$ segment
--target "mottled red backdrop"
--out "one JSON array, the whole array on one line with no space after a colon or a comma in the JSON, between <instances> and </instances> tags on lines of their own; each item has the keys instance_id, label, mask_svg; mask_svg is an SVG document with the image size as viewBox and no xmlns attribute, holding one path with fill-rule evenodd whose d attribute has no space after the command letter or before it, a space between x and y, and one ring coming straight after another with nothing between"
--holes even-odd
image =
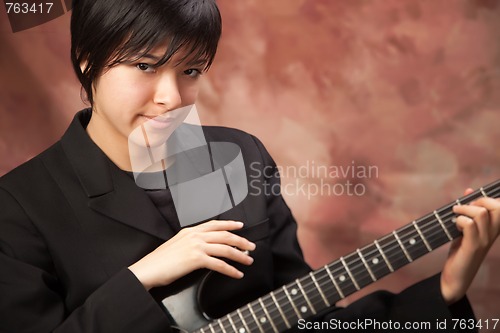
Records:
<instances>
[{"instance_id":1,"label":"mottled red backdrop","mask_svg":"<svg viewBox=\"0 0 500 333\"><path fill-rule=\"evenodd\" d=\"M318 267L460 196L467 186L476 187L500 178L500 2L495 0L378 1L306 0L219 0L224 22L224 32L216 62L204 81L198 105L204 123L237 127L257 135L266 145L282 169L285 196L299 223L299 235L307 261L314 267ZM84 106L69 60L69 14L41 26L12 34L3 7L0 14L0 175L40 152L60 137L75 112ZM479 319L499 318L500 286L494 282L500 280L500 246L497 242L488 256L472 286L469 294ZM394 274L346 301L377 288L395 291L440 270L446 255L445 247Z\"/></svg>"}]
</instances>

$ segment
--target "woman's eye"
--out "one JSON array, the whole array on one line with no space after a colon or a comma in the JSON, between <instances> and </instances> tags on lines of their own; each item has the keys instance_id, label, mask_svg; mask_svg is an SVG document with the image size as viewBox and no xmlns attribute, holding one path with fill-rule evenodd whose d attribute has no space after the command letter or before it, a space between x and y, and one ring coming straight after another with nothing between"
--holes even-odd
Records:
<instances>
[{"instance_id":1,"label":"woman's eye","mask_svg":"<svg viewBox=\"0 0 500 333\"><path fill-rule=\"evenodd\" d=\"M189 69L185 71L184 70L184 74L189 75L187 76L195 78L201 75L201 71L197 69Z\"/></svg>"},{"instance_id":2,"label":"woman's eye","mask_svg":"<svg viewBox=\"0 0 500 333\"><path fill-rule=\"evenodd\" d=\"M152 66L148 64L144 63L140 63L135 66L140 70L146 72L155 72L155 68Z\"/></svg>"}]
</instances>

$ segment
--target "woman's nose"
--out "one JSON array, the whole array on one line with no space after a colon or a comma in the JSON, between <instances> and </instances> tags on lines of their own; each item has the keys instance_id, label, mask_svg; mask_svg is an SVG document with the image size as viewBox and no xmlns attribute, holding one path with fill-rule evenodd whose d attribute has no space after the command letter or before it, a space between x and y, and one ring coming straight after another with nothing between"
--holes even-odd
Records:
<instances>
[{"instance_id":1,"label":"woman's nose","mask_svg":"<svg viewBox=\"0 0 500 333\"><path fill-rule=\"evenodd\" d=\"M154 96L154 100L155 104L159 104L163 106L168 110L173 110L179 108L182 104L182 100L180 91L176 76L172 73L167 73L161 77L156 86L156 90Z\"/></svg>"}]
</instances>

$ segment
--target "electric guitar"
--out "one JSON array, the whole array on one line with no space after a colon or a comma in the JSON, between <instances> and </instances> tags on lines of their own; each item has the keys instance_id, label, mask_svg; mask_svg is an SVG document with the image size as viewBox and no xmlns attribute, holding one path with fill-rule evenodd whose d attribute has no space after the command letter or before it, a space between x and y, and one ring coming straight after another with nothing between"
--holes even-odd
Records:
<instances>
[{"instance_id":1,"label":"electric guitar","mask_svg":"<svg viewBox=\"0 0 500 333\"><path fill-rule=\"evenodd\" d=\"M201 284L191 286L172 296L165 298L162 302L172 320L176 323L175 328L180 332L205 333L279 333L291 328L301 319L306 319L359 290L462 235L455 225L456 216L451 209L454 205L467 204L483 196L495 198L500 197L500 180L481 188L472 193L446 205L341 258L290 283L218 319L207 318L199 308L197 300L197 290Z\"/></svg>"}]
</instances>

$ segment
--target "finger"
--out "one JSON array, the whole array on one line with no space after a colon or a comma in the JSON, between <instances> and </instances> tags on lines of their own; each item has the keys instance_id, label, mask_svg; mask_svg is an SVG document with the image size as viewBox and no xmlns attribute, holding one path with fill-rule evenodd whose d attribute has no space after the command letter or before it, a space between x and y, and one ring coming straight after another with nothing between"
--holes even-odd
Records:
<instances>
[{"instance_id":1,"label":"finger","mask_svg":"<svg viewBox=\"0 0 500 333\"><path fill-rule=\"evenodd\" d=\"M205 242L209 243L220 244L224 244L239 248L241 250L252 251L256 249L256 244L247 240L246 238L237 235L227 231L219 231L215 232L210 232L203 235Z\"/></svg>"},{"instance_id":2,"label":"finger","mask_svg":"<svg viewBox=\"0 0 500 333\"><path fill-rule=\"evenodd\" d=\"M240 279L244 276L243 272L240 271L233 266L230 265L224 261L220 259L212 257L207 257L205 268L212 270L236 279Z\"/></svg>"},{"instance_id":3,"label":"finger","mask_svg":"<svg viewBox=\"0 0 500 333\"><path fill-rule=\"evenodd\" d=\"M455 218L455 223L458 229L463 232L465 230L463 229L468 229L470 225L474 224L474 223L473 219L467 216L463 215L460 215Z\"/></svg>"},{"instance_id":4,"label":"finger","mask_svg":"<svg viewBox=\"0 0 500 333\"><path fill-rule=\"evenodd\" d=\"M459 219L462 221L463 225L467 225L470 223L474 223L478 232L477 236L482 243L489 241L490 220L489 211L485 208L481 206L467 205L462 205L460 206L455 206L453 211L458 214L462 214L457 220L457 224Z\"/></svg>"},{"instance_id":5,"label":"finger","mask_svg":"<svg viewBox=\"0 0 500 333\"><path fill-rule=\"evenodd\" d=\"M464 195L468 195L474 192L475 191L471 188L467 188L464 192Z\"/></svg>"},{"instance_id":6,"label":"finger","mask_svg":"<svg viewBox=\"0 0 500 333\"><path fill-rule=\"evenodd\" d=\"M457 217L456 221L456 225L458 229L462 232L464 236L462 240L462 243L466 242L470 245L473 245L475 243L479 236L479 231L476 224L472 218L462 215L461 215Z\"/></svg>"},{"instance_id":7,"label":"finger","mask_svg":"<svg viewBox=\"0 0 500 333\"><path fill-rule=\"evenodd\" d=\"M254 259L246 253L241 251L237 249L226 245L216 244L209 244L206 248L206 252L209 256L223 258L231 260L239 263L245 265L250 265L253 263Z\"/></svg>"},{"instance_id":8,"label":"finger","mask_svg":"<svg viewBox=\"0 0 500 333\"><path fill-rule=\"evenodd\" d=\"M461 215L465 215L471 218L481 217L482 216L487 215L488 211L485 207L480 206L476 205L457 205L453 207L453 213Z\"/></svg>"},{"instance_id":9,"label":"finger","mask_svg":"<svg viewBox=\"0 0 500 333\"><path fill-rule=\"evenodd\" d=\"M474 201L471 205L484 207L489 210L492 211L500 210L500 203L499 199L496 199L488 197L483 197Z\"/></svg>"},{"instance_id":10,"label":"finger","mask_svg":"<svg viewBox=\"0 0 500 333\"><path fill-rule=\"evenodd\" d=\"M488 238L491 240L497 239L496 238L500 232L500 200L487 197L484 197L479 199L474 202L474 205L482 208L488 211L488 221L487 225L488 231Z\"/></svg>"},{"instance_id":11,"label":"finger","mask_svg":"<svg viewBox=\"0 0 500 333\"><path fill-rule=\"evenodd\" d=\"M205 231L214 231L233 230L237 230L242 228L244 224L243 223L239 221L227 220L212 220L207 222L206 222L194 227L195 229Z\"/></svg>"}]
</instances>

